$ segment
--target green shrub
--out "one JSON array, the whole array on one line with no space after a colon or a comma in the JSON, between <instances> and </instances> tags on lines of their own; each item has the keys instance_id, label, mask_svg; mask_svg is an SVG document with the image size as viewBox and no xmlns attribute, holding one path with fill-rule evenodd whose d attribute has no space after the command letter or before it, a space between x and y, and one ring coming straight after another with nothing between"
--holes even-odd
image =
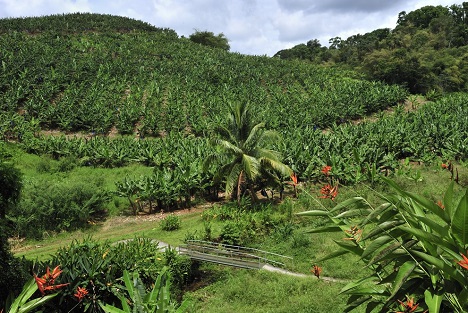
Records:
<instances>
[{"instance_id":1,"label":"green shrub","mask_svg":"<svg viewBox=\"0 0 468 313\"><path fill-rule=\"evenodd\" d=\"M165 231L171 231L180 229L181 225L181 221L179 216L172 214L171 214L167 216L161 221L161 229Z\"/></svg>"},{"instance_id":2,"label":"green shrub","mask_svg":"<svg viewBox=\"0 0 468 313\"><path fill-rule=\"evenodd\" d=\"M37 238L41 238L45 232L56 232L73 230L86 227L92 219L100 217L106 213L106 205L110 199L110 195L97 184L93 182L74 182L66 184L59 182L39 181L38 182L27 186L19 204L15 209L10 212L9 217L14 221L15 235L24 237Z\"/></svg>"},{"instance_id":3,"label":"green shrub","mask_svg":"<svg viewBox=\"0 0 468 313\"><path fill-rule=\"evenodd\" d=\"M125 271L140 273L139 277L147 290L158 278L164 266L168 265L173 281L172 288L176 294L180 293L180 287L185 285L191 276L191 260L181 256L173 249L168 249L163 253L151 239L137 238L113 245L109 243L100 243L90 238L81 242L75 241L69 246L61 249L49 260L36 265L35 272L44 272L47 266L61 265L63 272L60 278L60 283L70 283L58 296L48 303L48 312L68 312L78 305L78 311L91 312L102 312L99 303L114 305L121 302L115 292L121 288L121 278ZM88 293L79 304L74 296L78 287L85 288Z\"/></svg>"},{"instance_id":4,"label":"green shrub","mask_svg":"<svg viewBox=\"0 0 468 313\"><path fill-rule=\"evenodd\" d=\"M373 205L364 197L354 197L338 204L332 209L321 208L299 213L303 216L320 216L328 218L329 225L317 228L312 232L339 232L343 234L344 239L336 242L339 247L336 251L320 260L314 260L314 264L337 257L342 258L349 253L356 255L373 272L369 275L359 276L342 289L342 293L349 295L347 312L359 306L366 306L366 312L372 312L378 308L383 313L400 309L413 312L419 307L418 311L441 312L465 312L468 308L468 291L466 282L468 278L468 258L465 253L468 246L468 192L464 191L458 200L452 183L442 199L436 202L423 196L411 193L401 188L391 180L383 179L393 191L381 195L382 201L380 205Z\"/></svg>"}]
</instances>

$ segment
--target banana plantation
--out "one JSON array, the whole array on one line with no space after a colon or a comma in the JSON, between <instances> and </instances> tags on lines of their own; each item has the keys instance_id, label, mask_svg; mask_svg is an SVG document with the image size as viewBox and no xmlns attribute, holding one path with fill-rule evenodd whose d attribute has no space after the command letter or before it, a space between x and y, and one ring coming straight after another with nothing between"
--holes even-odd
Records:
<instances>
[{"instance_id":1,"label":"banana plantation","mask_svg":"<svg viewBox=\"0 0 468 313\"><path fill-rule=\"evenodd\" d=\"M230 105L234 103L249 103L253 116L281 134L282 139L273 144L273 148L282 154L284 162L303 180L314 180L323 165L333 166L335 178L345 184L376 179L377 175L394 171L399 167L402 159L421 162L431 162L437 158L459 160L467 156L467 96L462 94L444 98L435 103L428 103L417 112L406 114L400 106L409 95L404 88L365 80L355 73L323 67L297 61L286 61L259 56L246 56L196 45L166 29L149 28L147 24L136 25L133 31L127 32L117 25L127 22L114 17L106 28L95 31L82 29L72 24L62 30L40 29L24 20L23 31L18 24L21 20L2 20L0 41L2 66L0 97L0 135L6 141L14 141L27 152L50 156L55 159L73 157L80 166L117 167L136 162L155 168L152 177L129 177L124 181L116 183L119 193L128 198L134 211L138 209L133 199L140 199L161 208L176 204L186 206L195 195L215 194L221 186L213 183L216 164L205 170L202 165L207 156L217 151L210 142L216 127L224 123ZM374 113L378 121L356 124L352 122ZM50 17L50 24L60 25L60 16ZM395 113L389 116L379 113L391 107ZM60 131L61 135L49 135L49 130ZM75 14L74 21L88 16Z\"/></svg>"}]
</instances>

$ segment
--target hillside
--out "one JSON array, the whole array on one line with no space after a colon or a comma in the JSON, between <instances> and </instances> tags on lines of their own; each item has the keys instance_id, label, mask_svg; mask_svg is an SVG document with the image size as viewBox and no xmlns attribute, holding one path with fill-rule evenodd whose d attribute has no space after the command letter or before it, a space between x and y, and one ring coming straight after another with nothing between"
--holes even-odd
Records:
<instances>
[{"instance_id":1,"label":"hillside","mask_svg":"<svg viewBox=\"0 0 468 313\"><path fill-rule=\"evenodd\" d=\"M325 163L334 166L337 177L344 183L365 180L381 169L394 170L399 166L399 160L430 161L440 157L448 159L461 158L467 153L460 136L467 131L462 120L466 118L463 95L449 99L408 116L401 114L371 124L365 123L356 127L346 123L397 105L407 98L408 92L400 87L363 79L357 72L320 66L308 63L232 53L196 44L185 38L179 38L173 30L155 28L139 22L117 17L88 14L79 14L26 19L8 19L0 22L3 29L16 28L0 35L2 74L0 78L0 135L6 140L15 141L28 152L50 155L54 158L73 157L79 165L87 165L113 167L138 162L148 165L170 166L200 162L212 149L208 141L213 129L224 122L229 103L250 103L255 119L282 133L283 141L276 144L286 163L304 179L313 179ZM444 137L447 119L459 121ZM70 133L68 137L41 136L52 132ZM116 135L132 135L144 140L137 141ZM430 115L431 127L426 126ZM430 131L437 126L438 132Z\"/></svg>"},{"instance_id":2,"label":"hillside","mask_svg":"<svg viewBox=\"0 0 468 313\"><path fill-rule=\"evenodd\" d=\"M133 22L127 25L127 19L96 15L70 15L70 23L66 16L52 16L50 24L47 17L26 20L20 32L21 20L10 19L2 22L3 29L19 29L3 33L0 38L3 64L0 93L3 111L21 115L27 122L32 120L43 129L57 129L65 131L82 131L105 134L115 127L120 134L133 133L138 123L140 135L155 135L167 131L189 129L195 134L203 133L223 115L226 103L236 101L253 103L260 119L268 118L269 126L276 128L282 123L287 125L292 123L307 124L323 127L374 112L396 104L405 98L406 92L401 89L359 79L355 73L321 68L296 62L285 62L264 57L251 57L208 48L178 37L174 31L152 28L148 31L146 25ZM301 108L317 107L313 115ZM290 115L282 114L287 105Z\"/></svg>"}]
</instances>

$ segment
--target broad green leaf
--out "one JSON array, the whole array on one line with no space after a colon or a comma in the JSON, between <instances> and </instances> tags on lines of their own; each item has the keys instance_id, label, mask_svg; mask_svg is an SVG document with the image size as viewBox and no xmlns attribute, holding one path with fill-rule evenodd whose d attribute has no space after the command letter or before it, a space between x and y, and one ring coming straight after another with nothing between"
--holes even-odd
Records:
<instances>
[{"instance_id":1,"label":"broad green leaf","mask_svg":"<svg viewBox=\"0 0 468 313\"><path fill-rule=\"evenodd\" d=\"M340 256L343 255L350 253L350 251L346 250L339 250L334 252L330 254L329 254L322 258L317 260L317 262L322 262L326 260L335 258Z\"/></svg>"},{"instance_id":2,"label":"broad green leaf","mask_svg":"<svg viewBox=\"0 0 468 313\"><path fill-rule=\"evenodd\" d=\"M464 276L460 274L461 273L456 270L456 268L451 266L445 262L441 259L425 253L420 251L416 251L414 250L410 252L414 255L418 257L430 264L435 266L436 267L444 273L444 275L449 275L455 279L461 284L463 285L465 284L465 280Z\"/></svg>"},{"instance_id":3,"label":"broad green leaf","mask_svg":"<svg viewBox=\"0 0 468 313\"><path fill-rule=\"evenodd\" d=\"M353 281L349 283L344 287L340 290L340 293L343 293L352 289L362 284L372 282L374 283L378 281L377 277L373 276L368 276L370 277L365 277L355 281Z\"/></svg>"},{"instance_id":4,"label":"broad green leaf","mask_svg":"<svg viewBox=\"0 0 468 313\"><path fill-rule=\"evenodd\" d=\"M451 231L454 237L464 250L468 243L468 192L465 192L464 196L460 200L454 212L451 227Z\"/></svg>"},{"instance_id":5,"label":"broad green leaf","mask_svg":"<svg viewBox=\"0 0 468 313\"><path fill-rule=\"evenodd\" d=\"M372 207L370 205L365 198L361 197L354 197L343 201L338 204L334 207L332 208L330 212L334 212L339 211L344 208L363 209L368 209Z\"/></svg>"},{"instance_id":6,"label":"broad green leaf","mask_svg":"<svg viewBox=\"0 0 468 313\"><path fill-rule=\"evenodd\" d=\"M429 310L429 313L439 313L441 304L444 297L444 292L442 291L438 291L434 292L429 290L425 290L424 294L425 298L425 302Z\"/></svg>"},{"instance_id":7,"label":"broad green leaf","mask_svg":"<svg viewBox=\"0 0 468 313\"><path fill-rule=\"evenodd\" d=\"M302 216L329 216L329 213L327 211L321 210L309 210L311 211L306 211L298 213L295 215Z\"/></svg>"},{"instance_id":8,"label":"broad green leaf","mask_svg":"<svg viewBox=\"0 0 468 313\"><path fill-rule=\"evenodd\" d=\"M373 297L365 295L367 296L361 296L346 306L345 310L342 312L350 312L358 307L364 303L372 299L372 298Z\"/></svg>"},{"instance_id":9,"label":"broad green leaf","mask_svg":"<svg viewBox=\"0 0 468 313\"><path fill-rule=\"evenodd\" d=\"M41 306L51 299L58 295L59 294L58 292L53 294L48 295L38 298L32 300L20 306L19 310L16 312L21 313L25 313L33 311L36 308Z\"/></svg>"},{"instance_id":10,"label":"broad green leaf","mask_svg":"<svg viewBox=\"0 0 468 313\"><path fill-rule=\"evenodd\" d=\"M400 225L404 224L405 222L401 220L395 220L391 221L386 221L378 225L376 225L374 229L362 239L365 240L374 237L383 233L387 233L391 230Z\"/></svg>"},{"instance_id":11,"label":"broad green leaf","mask_svg":"<svg viewBox=\"0 0 468 313\"><path fill-rule=\"evenodd\" d=\"M376 255L369 261L368 266L372 265L385 259L387 259L387 256L393 258L395 258L395 253L397 250L401 250L404 254L410 255L405 251L417 243L419 241L413 240L409 240L411 241L405 242L402 246L400 242L396 242L388 246ZM402 247L405 249L400 249L398 248Z\"/></svg>"},{"instance_id":12,"label":"broad green leaf","mask_svg":"<svg viewBox=\"0 0 468 313\"><path fill-rule=\"evenodd\" d=\"M377 222L377 218L388 210L391 209L392 205L391 203L385 203L381 205L374 210L361 222L361 226L363 226L370 222Z\"/></svg>"},{"instance_id":13,"label":"broad green leaf","mask_svg":"<svg viewBox=\"0 0 468 313\"><path fill-rule=\"evenodd\" d=\"M315 228L311 230L306 231L306 233L316 233L337 232L341 232L342 230L339 226L335 225L330 225L326 226Z\"/></svg>"},{"instance_id":14,"label":"broad green leaf","mask_svg":"<svg viewBox=\"0 0 468 313\"><path fill-rule=\"evenodd\" d=\"M372 241L370 245L366 247L361 257L363 259L364 259L370 255L372 255L378 250L384 248L384 245L394 240L392 237L384 235L384 236L379 237Z\"/></svg>"},{"instance_id":15,"label":"broad green leaf","mask_svg":"<svg viewBox=\"0 0 468 313\"><path fill-rule=\"evenodd\" d=\"M359 256L361 256L364 250L359 246L354 244L350 244L344 243L340 241L334 240L334 241L336 244L344 249L349 251Z\"/></svg>"},{"instance_id":16,"label":"broad green leaf","mask_svg":"<svg viewBox=\"0 0 468 313\"><path fill-rule=\"evenodd\" d=\"M100 307L105 311L103 312L110 313L129 313L132 311L125 311L108 304L105 304L99 303Z\"/></svg>"},{"instance_id":17,"label":"broad green leaf","mask_svg":"<svg viewBox=\"0 0 468 313\"><path fill-rule=\"evenodd\" d=\"M437 204L432 201L425 198L419 195L414 194L403 190L394 182L387 178L383 178L383 180L387 182L390 186L396 190L397 190L400 195L408 197L413 200L420 204L426 209L430 211L435 214L442 219L447 223L449 223L450 219L446 212L445 211L440 209L440 208Z\"/></svg>"},{"instance_id":18,"label":"broad green leaf","mask_svg":"<svg viewBox=\"0 0 468 313\"><path fill-rule=\"evenodd\" d=\"M372 212L370 209L365 209L361 208L359 209L352 209L341 213L334 217L334 218L338 219L345 218L367 215Z\"/></svg>"},{"instance_id":19,"label":"broad green leaf","mask_svg":"<svg viewBox=\"0 0 468 313\"><path fill-rule=\"evenodd\" d=\"M418 239L421 241L422 245L426 246L427 248L430 247L426 244L431 244L435 246L443 246L454 251L458 251L457 247L450 243L444 240L440 237L424 231L416 228L402 227L398 228L408 233L413 235Z\"/></svg>"},{"instance_id":20,"label":"broad green leaf","mask_svg":"<svg viewBox=\"0 0 468 313\"><path fill-rule=\"evenodd\" d=\"M31 278L23 288L22 292L21 292L12 304L10 308L10 312L18 312L18 310L34 293L38 288L34 278Z\"/></svg>"},{"instance_id":21,"label":"broad green leaf","mask_svg":"<svg viewBox=\"0 0 468 313\"><path fill-rule=\"evenodd\" d=\"M395 296L403 285L413 272L416 267L416 263L413 261L408 261L401 265L399 269L395 279L392 285L392 292L389 298L391 298Z\"/></svg>"},{"instance_id":22,"label":"broad green leaf","mask_svg":"<svg viewBox=\"0 0 468 313\"><path fill-rule=\"evenodd\" d=\"M432 219L425 216L413 215L411 215L426 225L432 230L437 233L439 237L446 237L448 233L448 227L445 227L436 222Z\"/></svg>"},{"instance_id":23,"label":"broad green leaf","mask_svg":"<svg viewBox=\"0 0 468 313\"><path fill-rule=\"evenodd\" d=\"M443 203L446 211L450 218L450 220L453 220L453 215L454 211L453 204L453 192L454 182L452 181L444 195L444 199Z\"/></svg>"}]
</instances>

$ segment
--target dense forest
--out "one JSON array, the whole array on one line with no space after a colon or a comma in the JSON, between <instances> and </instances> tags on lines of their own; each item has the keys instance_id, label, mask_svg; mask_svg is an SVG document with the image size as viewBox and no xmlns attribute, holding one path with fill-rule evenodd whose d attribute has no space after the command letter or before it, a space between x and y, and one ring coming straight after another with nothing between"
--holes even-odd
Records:
<instances>
[{"instance_id":1,"label":"dense forest","mask_svg":"<svg viewBox=\"0 0 468 313\"><path fill-rule=\"evenodd\" d=\"M328 47L324 46L316 39L311 40L304 44L299 44L292 48L279 51L275 56L284 59L300 59L316 64L324 64L328 66L338 66L342 68L353 68L363 73L370 79L381 80L391 84L397 84L404 85L413 93L464 91L468 90L468 2L464 2L460 5L455 4L448 7L440 6L426 6L411 12L401 12L397 19L397 26L393 29L384 28L363 34L357 34L345 39L338 37L330 38Z\"/></svg>"}]
</instances>

